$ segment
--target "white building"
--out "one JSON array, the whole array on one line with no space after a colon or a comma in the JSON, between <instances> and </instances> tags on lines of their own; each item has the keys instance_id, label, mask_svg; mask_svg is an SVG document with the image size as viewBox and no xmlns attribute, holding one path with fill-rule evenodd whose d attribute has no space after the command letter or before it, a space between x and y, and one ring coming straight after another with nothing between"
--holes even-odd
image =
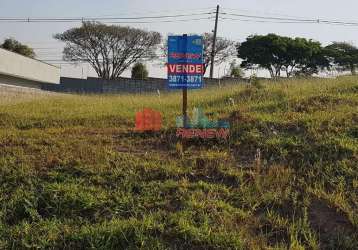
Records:
<instances>
[{"instance_id":1,"label":"white building","mask_svg":"<svg viewBox=\"0 0 358 250\"><path fill-rule=\"evenodd\" d=\"M43 62L38 60L29 58L0 48L0 84L18 85L19 86L39 88L41 87L41 83L58 84L60 83L60 68Z\"/></svg>"}]
</instances>

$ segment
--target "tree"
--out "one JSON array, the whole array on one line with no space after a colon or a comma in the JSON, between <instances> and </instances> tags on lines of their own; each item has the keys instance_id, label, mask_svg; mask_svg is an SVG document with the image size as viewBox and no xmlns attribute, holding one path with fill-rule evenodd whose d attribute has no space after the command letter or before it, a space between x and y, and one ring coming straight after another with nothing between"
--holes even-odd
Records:
<instances>
[{"instance_id":1,"label":"tree","mask_svg":"<svg viewBox=\"0 0 358 250\"><path fill-rule=\"evenodd\" d=\"M269 34L265 36L257 35L248 37L245 42L237 45L238 55L239 58L244 59L241 65L243 68L250 69L258 65L260 67L268 70L272 78L275 78L280 76L282 68L285 62L283 58L286 51L284 46L285 42L282 38L274 34Z\"/></svg>"},{"instance_id":2,"label":"tree","mask_svg":"<svg viewBox=\"0 0 358 250\"><path fill-rule=\"evenodd\" d=\"M143 63L139 62L137 62L133 67L131 73L131 74L132 79L147 79L149 74L147 69L145 65Z\"/></svg>"},{"instance_id":3,"label":"tree","mask_svg":"<svg viewBox=\"0 0 358 250\"><path fill-rule=\"evenodd\" d=\"M343 69L343 70L347 70L347 69L351 71L352 75L356 75L356 67L358 64L358 48L348 43L344 42L335 42L330 45L329 45L325 48L327 56L332 63L337 65Z\"/></svg>"},{"instance_id":4,"label":"tree","mask_svg":"<svg viewBox=\"0 0 358 250\"><path fill-rule=\"evenodd\" d=\"M215 59L214 62L217 66L218 65L228 60L231 56L235 54L235 46L234 42L228 39L220 37L217 37L216 46L214 55ZM204 74L205 74L211 62L211 58L213 45L213 34L211 33L204 33L203 35L204 47Z\"/></svg>"},{"instance_id":5,"label":"tree","mask_svg":"<svg viewBox=\"0 0 358 250\"><path fill-rule=\"evenodd\" d=\"M233 60L230 64L229 75L230 77L239 78L243 77L243 72L241 68L237 63L236 60Z\"/></svg>"},{"instance_id":6,"label":"tree","mask_svg":"<svg viewBox=\"0 0 358 250\"><path fill-rule=\"evenodd\" d=\"M75 62L88 62L95 70L99 77L106 79L113 79L117 78L128 68L134 63L141 59L151 59L156 57L155 52L161 41L161 35L157 32L150 32L134 28L117 26L112 25L110 26L96 22L83 22L81 27L70 29L61 34L56 34L54 38L67 43L63 52L63 60Z\"/></svg>"},{"instance_id":7,"label":"tree","mask_svg":"<svg viewBox=\"0 0 358 250\"><path fill-rule=\"evenodd\" d=\"M33 49L26 45L21 44L21 43L16 40L12 38L7 38L9 39L5 39L4 43L0 46L2 48L9 51L31 58L35 58L35 53Z\"/></svg>"},{"instance_id":8,"label":"tree","mask_svg":"<svg viewBox=\"0 0 358 250\"><path fill-rule=\"evenodd\" d=\"M312 40L308 40L304 38L296 38L294 39L288 38L287 43L287 48L286 60L284 65L284 69L288 78L295 75L308 76L319 73L320 70L324 68L329 68L329 62L326 57L324 48L322 48L321 43Z\"/></svg>"},{"instance_id":9,"label":"tree","mask_svg":"<svg viewBox=\"0 0 358 250\"><path fill-rule=\"evenodd\" d=\"M322 68L329 67L329 63L325 56L324 51L320 43L312 40L308 40L304 38L297 38L293 39L289 37L279 36L275 34L269 34L264 36L258 35L248 37L246 41L237 46L238 53L238 57L243 59L241 66L248 69L258 66L268 70L272 78L280 77L282 71L286 71L286 76L290 77L294 75L311 75L317 73Z\"/></svg>"},{"instance_id":10,"label":"tree","mask_svg":"<svg viewBox=\"0 0 358 250\"><path fill-rule=\"evenodd\" d=\"M217 66L218 65L228 60L231 56L235 54L235 43L232 41L228 39L220 37L217 37L215 52L214 54L215 58L214 62ZM209 65L210 67L213 42L213 34L209 33L205 33L202 35L203 39L203 45L204 49L203 53L204 61L204 76L207 71ZM167 42L166 40L162 47L163 57L164 55L164 57L166 61L168 46Z\"/></svg>"}]
</instances>

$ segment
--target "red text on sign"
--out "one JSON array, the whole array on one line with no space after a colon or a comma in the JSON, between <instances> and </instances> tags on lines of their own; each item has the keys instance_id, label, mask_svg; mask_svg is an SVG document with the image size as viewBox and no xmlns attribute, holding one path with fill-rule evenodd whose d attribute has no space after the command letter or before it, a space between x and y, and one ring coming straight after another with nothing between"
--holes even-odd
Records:
<instances>
[{"instance_id":1,"label":"red text on sign","mask_svg":"<svg viewBox=\"0 0 358 250\"><path fill-rule=\"evenodd\" d=\"M185 53L176 53L174 52L169 54L169 57L175 59L200 59L202 55L201 54Z\"/></svg>"}]
</instances>

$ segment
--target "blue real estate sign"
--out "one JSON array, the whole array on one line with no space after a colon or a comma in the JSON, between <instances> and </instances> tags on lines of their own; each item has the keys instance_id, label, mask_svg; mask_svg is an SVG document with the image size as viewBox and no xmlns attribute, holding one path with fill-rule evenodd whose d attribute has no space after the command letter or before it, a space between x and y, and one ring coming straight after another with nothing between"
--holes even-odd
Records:
<instances>
[{"instance_id":1,"label":"blue real estate sign","mask_svg":"<svg viewBox=\"0 0 358 250\"><path fill-rule=\"evenodd\" d=\"M203 40L201 36L194 35L192 36L182 35L184 36L169 36L168 41L168 62L167 66L168 70L168 87L171 89L197 89L203 87L203 75L204 71L203 58Z\"/></svg>"}]
</instances>

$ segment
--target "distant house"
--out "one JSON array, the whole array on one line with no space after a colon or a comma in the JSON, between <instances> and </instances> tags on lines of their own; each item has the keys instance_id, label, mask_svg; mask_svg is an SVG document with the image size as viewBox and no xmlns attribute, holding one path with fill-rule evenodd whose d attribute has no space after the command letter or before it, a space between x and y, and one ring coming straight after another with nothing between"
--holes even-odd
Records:
<instances>
[{"instance_id":1,"label":"distant house","mask_svg":"<svg viewBox=\"0 0 358 250\"><path fill-rule=\"evenodd\" d=\"M37 88L41 88L41 84L45 83L50 84L60 84L60 68L43 62L38 60L29 58L6 50L0 48L0 84L16 85L19 86Z\"/></svg>"}]
</instances>

